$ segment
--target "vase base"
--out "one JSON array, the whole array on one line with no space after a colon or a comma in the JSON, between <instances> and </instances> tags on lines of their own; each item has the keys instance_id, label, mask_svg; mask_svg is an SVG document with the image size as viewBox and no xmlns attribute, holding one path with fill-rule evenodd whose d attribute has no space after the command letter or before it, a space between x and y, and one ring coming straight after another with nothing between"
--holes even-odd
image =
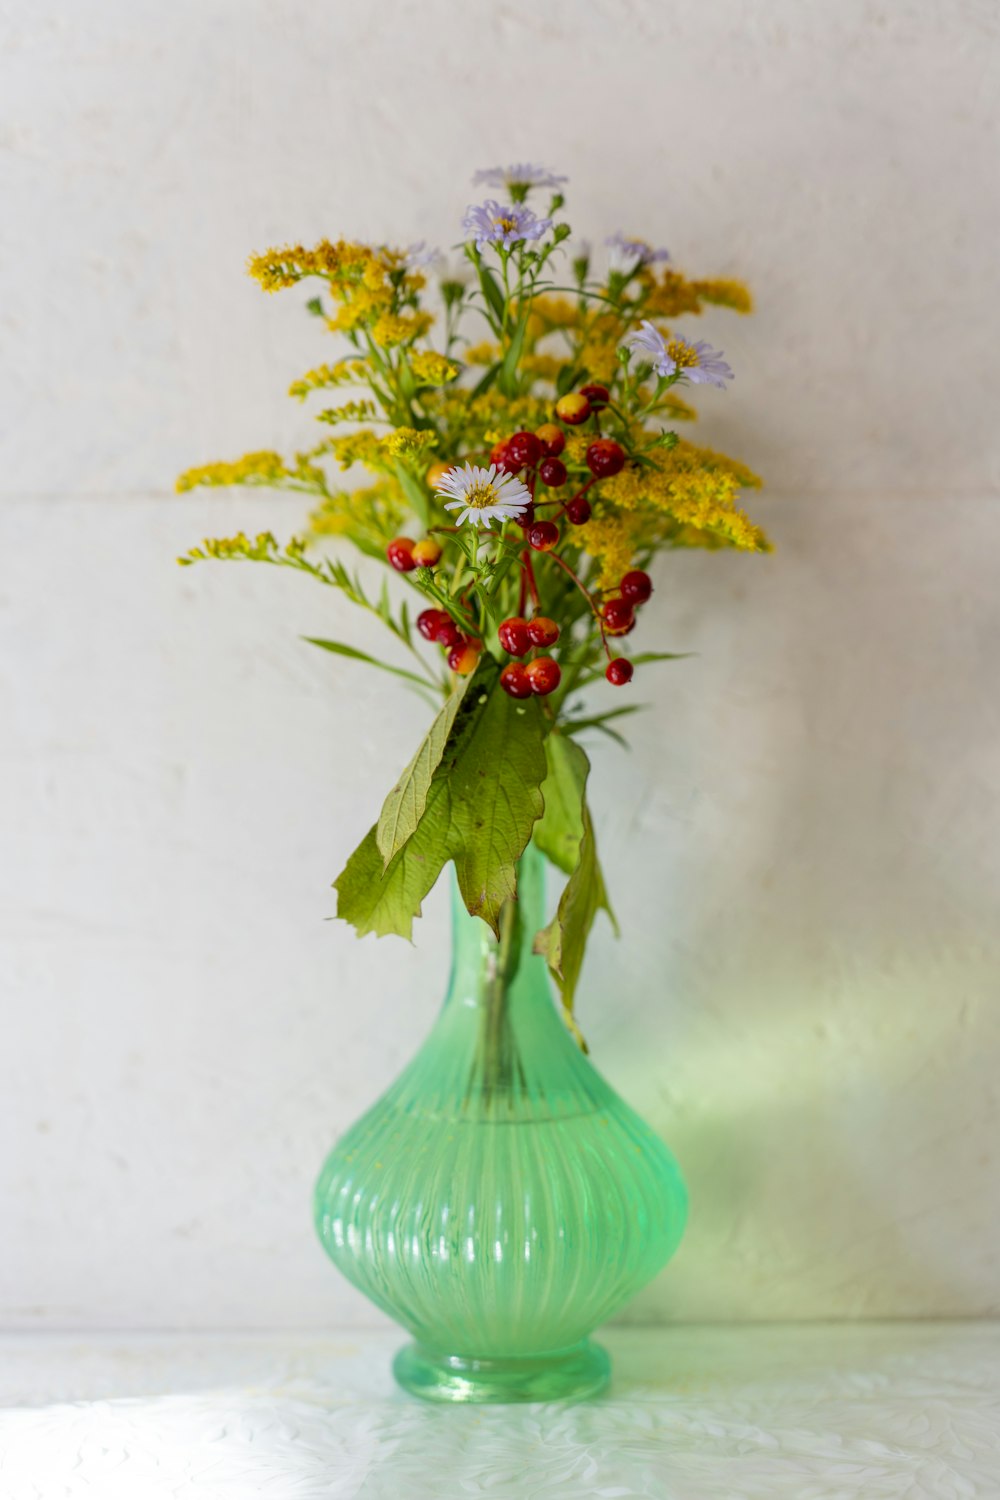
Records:
<instances>
[{"instance_id":1,"label":"vase base","mask_svg":"<svg viewBox=\"0 0 1000 1500\"><path fill-rule=\"evenodd\" d=\"M423 1399L438 1402L495 1403L533 1402L594 1397L605 1389L610 1379L611 1360L602 1346L586 1340L571 1348L546 1355L485 1359L434 1354L413 1342L400 1350L393 1361L393 1373L402 1388Z\"/></svg>"}]
</instances>

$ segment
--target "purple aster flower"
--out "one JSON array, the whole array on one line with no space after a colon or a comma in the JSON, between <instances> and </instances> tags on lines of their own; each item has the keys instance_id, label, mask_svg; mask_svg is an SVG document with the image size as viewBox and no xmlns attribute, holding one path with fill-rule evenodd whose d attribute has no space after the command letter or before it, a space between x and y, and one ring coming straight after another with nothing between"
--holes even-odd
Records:
<instances>
[{"instance_id":1,"label":"purple aster flower","mask_svg":"<svg viewBox=\"0 0 1000 1500\"><path fill-rule=\"evenodd\" d=\"M694 384L708 383L722 389L726 388L725 381L734 379L734 373L722 357L722 351L714 350L706 341L690 342L682 338L665 339L649 320L643 320L639 329L627 336L623 342L624 346L642 354L651 364L656 374L664 378L676 375Z\"/></svg>"},{"instance_id":2,"label":"purple aster flower","mask_svg":"<svg viewBox=\"0 0 1000 1500\"><path fill-rule=\"evenodd\" d=\"M435 247L429 247L424 240L410 244L405 251L405 263L408 270L439 265L444 260L441 252Z\"/></svg>"},{"instance_id":3,"label":"purple aster flower","mask_svg":"<svg viewBox=\"0 0 1000 1500\"><path fill-rule=\"evenodd\" d=\"M462 226L468 238L474 239L480 251L490 244L496 244L508 250L516 243L540 238L552 225L552 219L540 219L527 207L502 205L494 200L487 200L482 204L468 207Z\"/></svg>"},{"instance_id":4,"label":"purple aster flower","mask_svg":"<svg viewBox=\"0 0 1000 1500\"><path fill-rule=\"evenodd\" d=\"M611 252L609 259L611 270L620 274L629 276L642 266L671 259L666 248L654 248L645 241L634 237L627 236L620 231L606 239L605 243Z\"/></svg>"},{"instance_id":5,"label":"purple aster flower","mask_svg":"<svg viewBox=\"0 0 1000 1500\"><path fill-rule=\"evenodd\" d=\"M569 180L565 177L555 174L536 164L528 163L516 163L509 166L478 170L473 177L473 185L499 188L522 194L533 188L548 188L557 190Z\"/></svg>"}]
</instances>

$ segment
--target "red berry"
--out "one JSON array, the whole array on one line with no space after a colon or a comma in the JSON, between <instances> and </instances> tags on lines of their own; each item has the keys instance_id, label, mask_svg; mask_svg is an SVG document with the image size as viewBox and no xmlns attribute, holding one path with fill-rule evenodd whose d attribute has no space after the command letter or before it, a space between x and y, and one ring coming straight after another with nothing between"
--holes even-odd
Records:
<instances>
[{"instance_id":1,"label":"red berry","mask_svg":"<svg viewBox=\"0 0 1000 1500\"><path fill-rule=\"evenodd\" d=\"M459 644L463 639L462 632L450 617L446 617L439 627L434 637L435 642L445 649L449 650Z\"/></svg>"},{"instance_id":2,"label":"red berry","mask_svg":"<svg viewBox=\"0 0 1000 1500\"><path fill-rule=\"evenodd\" d=\"M653 590L651 580L648 574L640 570L633 570L624 575L620 584L620 590L623 597L635 605L642 604L649 599Z\"/></svg>"},{"instance_id":3,"label":"red berry","mask_svg":"<svg viewBox=\"0 0 1000 1500\"><path fill-rule=\"evenodd\" d=\"M607 630L613 634L623 634L634 624L634 610L632 605L627 599L615 597L607 601L603 608L603 616Z\"/></svg>"},{"instance_id":4,"label":"red berry","mask_svg":"<svg viewBox=\"0 0 1000 1500\"><path fill-rule=\"evenodd\" d=\"M542 462L539 468L539 477L546 486L553 487L559 487L566 483L567 477L567 468L561 459L554 457L549 457Z\"/></svg>"},{"instance_id":5,"label":"red berry","mask_svg":"<svg viewBox=\"0 0 1000 1500\"><path fill-rule=\"evenodd\" d=\"M501 470L511 473L516 473L519 467L509 452L507 442L500 442L494 446L490 454L490 461Z\"/></svg>"},{"instance_id":6,"label":"red berry","mask_svg":"<svg viewBox=\"0 0 1000 1500\"><path fill-rule=\"evenodd\" d=\"M500 683L502 688L510 696L517 699L523 699L531 696L532 686L527 670L520 662L510 662L500 672Z\"/></svg>"},{"instance_id":7,"label":"red berry","mask_svg":"<svg viewBox=\"0 0 1000 1500\"><path fill-rule=\"evenodd\" d=\"M414 570L418 565L413 555L414 541L406 537L398 537L389 543L386 549L386 554L389 562L394 569L401 572L408 572Z\"/></svg>"},{"instance_id":8,"label":"red berry","mask_svg":"<svg viewBox=\"0 0 1000 1500\"><path fill-rule=\"evenodd\" d=\"M510 656L523 657L531 646L533 638L528 624L522 617L510 617L501 623L498 630L499 643Z\"/></svg>"},{"instance_id":9,"label":"red berry","mask_svg":"<svg viewBox=\"0 0 1000 1500\"><path fill-rule=\"evenodd\" d=\"M532 692L540 696L545 696L553 692L559 685L561 678L560 667L552 657L542 656L531 661L524 670L528 678Z\"/></svg>"},{"instance_id":10,"label":"red berry","mask_svg":"<svg viewBox=\"0 0 1000 1500\"><path fill-rule=\"evenodd\" d=\"M416 622L419 633L428 641L437 641L439 630L446 624L452 623L446 612L438 609L428 609L419 614Z\"/></svg>"},{"instance_id":11,"label":"red berry","mask_svg":"<svg viewBox=\"0 0 1000 1500\"><path fill-rule=\"evenodd\" d=\"M545 423L537 429L536 435L541 441L546 454L553 457L558 456L565 447L565 435L561 429L552 423Z\"/></svg>"},{"instance_id":12,"label":"red berry","mask_svg":"<svg viewBox=\"0 0 1000 1500\"><path fill-rule=\"evenodd\" d=\"M591 408L588 398L581 393L570 393L560 398L556 403L555 408L556 413L560 420L570 425L578 425L585 421L590 414Z\"/></svg>"},{"instance_id":13,"label":"red berry","mask_svg":"<svg viewBox=\"0 0 1000 1500\"><path fill-rule=\"evenodd\" d=\"M447 660L449 668L459 675L471 675L475 670L479 660L479 651L476 644L463 639L449 650Z\"/></svg>"},{"instance_id":14,"label":"red berry","mask_svg":"<svg viewBox=\"0 0 1000 1500\"><path fill-rule=\"evenodd\" d=\"M528 467L533 467L541 457L543 452L543 443L533 432L522 430L517 432L507 440L507 450L510 456L519 466Z\"/></svg>"},{"instance_id":15,"label":"red berry","mask_svg":"<svg viewBox=\"0 0 1000 1500\"><path fill-rule=\"evenodd\" d=\"M580 388L581 394L587 397L593 409L598 409L607 405L610 398L610 394L608 388L600 384L587 384Z\"/></svg>"},{"instance_id":16,"label":"red berry","mask_svg":"<svg viewBox=\"0 0 1000 1500\"><path fill-rule=\"evenodd\" d=\"M535 518L535 510L533 502L529 502L515 518L516 522L523 530L527 530L534 524Z\"/></svg>"},{"instance_id":17,"label":"red berry","mask_svg":"<svg viewBox=\"0 0 1000 1500\"><path fill-rule=\"evenodd\" d=\"M528 532L529 545L535 550L548 551L555 547L559 539L559 529L555 523L548 521L541 521L533 524Z\"/></svg>"},{"instance_id":18,"label":"red berry","mask_svg":"<svg viewBox=\"0 0 1000 1500\"><path fill-rule=\"evenodd\" d=\"M586 449L586 462L592 473L598 477L610 477L620 472L625 462L625 453L618 443L610 439L598 439Z\"/></svg>"},{"instance_id":19,"label":"red berry","mask_svg":"<svg viewBox=\"0 0 1000 1500\"><path fill-rule=\"evenodd\" d=\"M611 661L606 669L605 675L608 681L614 685L625 685L632 679L634 671L633 663L625 658L619 657Z\"/></svg>"},{"instance_id":20,"label":"red berry","mask_svg":"<svg viewBox=\"0 0 1000 1500\"><path fill-rule=\"evenodd\" d=\"M555 621L548 617L535 615L527 624L527 629L531 644L537 647L551 647L560 636L560 627Z\"/></svg>"},{"instance_id":21,"label":"red berry","mask_svg":"<svg viewBox=\"0 0 1000 1500\"><path fill-rule=\"evenodd\" d=\"M566 514L571 523L575 525L583 525L591 518L592 510L589 502L585 496L578 496L566 506Z\"/></svg>"}]
</instances>

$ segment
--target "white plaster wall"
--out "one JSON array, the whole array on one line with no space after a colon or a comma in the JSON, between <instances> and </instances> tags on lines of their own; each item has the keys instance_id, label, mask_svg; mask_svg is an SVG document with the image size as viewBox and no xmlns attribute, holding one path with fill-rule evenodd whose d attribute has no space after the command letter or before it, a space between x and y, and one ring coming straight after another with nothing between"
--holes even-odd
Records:
<instances>
[{"instance_id":1,"label":"white plaster wall","mask_svg":"<svg viewBox=\"0 0 1000 1500\"><path fill-rule=\"evenodd\" d=\"M265 300L240 273L250 248L323 233L448 240L477 165L535 156L571 174L573 221L595 237L620 226L668 243L682 266L748 276L761 302L756 319L709 323L740 373L732 392L705 400L704 438L741 454L769 477L758 511L781 548L772 560L681 556L661 572L648 634L698 656L636 679L650 705L629 758L595 745L599 834L626 941L598 936L580 1010L598 1063L675 1145L693 1190L692 1231L676 1263L630 1310L636 1320L986 1314L1000 1309L997 1158L1000 942L997 421L998 21L992 4L649 3L422 2L5 3L0 6L2 461L0 468L0 1322L14 1326L257 1326L372 1321L374 1314L326 1265L310 1234L309 1188L323 1151L418 1045L441 998L448 944L442 901L432 898L417 948L357 941L333 922L330 883L419 734L423 709L350 664L311 654L295 637L318 631L382 645L335 597L263 569L176 569L172 557L206 532L296 526L301 512L287 498L173 498L171 476L189 463L306 437L308 421L281 393L324 349L293 295Z\"/></svg>"}]
</instances>

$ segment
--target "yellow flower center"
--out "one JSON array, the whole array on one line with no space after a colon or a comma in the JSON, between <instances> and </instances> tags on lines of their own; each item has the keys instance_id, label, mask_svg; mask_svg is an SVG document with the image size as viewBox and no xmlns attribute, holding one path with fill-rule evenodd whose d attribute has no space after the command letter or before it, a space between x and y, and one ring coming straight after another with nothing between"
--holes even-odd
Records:
<instances>
[{"instance_id":1,"label":"yellow flower center","mask_svg":"<svg viewBox=\"0 0 1000 1500\"><path fill-rule=\"evenodd\" d=\"M471 508L482 509L496 503L499 497L495 485L487 481L475 481L466 492L464 498L466 504Z\"/></svg>"},{"instance_id":2,"label":"yellow flower center","mask_svg":"<svg viewBox=\"0 0 1000 1500\"><path fill-rule=\"evenodd\" d=\"M517 220L509 216L502 216L493 220L494 227L501 229L505 233L516 231L517 227Z\"/></svg>"},{"instance_id":3,"label":"yellow flower center","mask_svg":"<svg viewBox=\"0 0 1000 1500\"><path fill-rule=\"evenodd\" d=\"M698 358L697 351L683 340L674 339L669 341L666 346L668 354L678 368L698 366Z\"/></svg>"}]
</instances>

